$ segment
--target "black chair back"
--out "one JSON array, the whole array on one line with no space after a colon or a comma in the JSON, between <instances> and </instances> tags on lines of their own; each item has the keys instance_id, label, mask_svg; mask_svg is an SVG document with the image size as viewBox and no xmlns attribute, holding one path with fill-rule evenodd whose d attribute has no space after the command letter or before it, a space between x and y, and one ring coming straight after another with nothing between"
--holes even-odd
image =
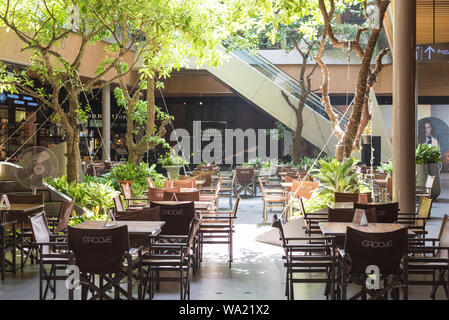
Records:
<instances>
[{"instance_id":1,"label":"black chair back","mask_svg":"<svg viewBox=\"0 0 449 320\"><path fill-rule=\"evenodd\" d=\"M254 173L254 168L252 167L237 167L236 170L236 181L239 183L249 183L253 181Z\"/></svg>"},{"instance_id":2,"label":"black chair back","mask_svg":"<svg viewBox=\"0 0 449 320\"><path fill-rule=\"evenodd\" d=\"M46 216L44 211L40 212L40 213L30 217L29 218L34 239L37 243L46 243L50 242L50 233ZM42 248L42 253L44 254L48 254L50 250L48 245L44 245Z\"/></svg>"},{"instance_id":3,"label":"black chair back","mask_svg":"<svg viewBox=\"0 0 449 320\"><path fill-rule=\"evenodd\" d=\"M125 214L115 216L116 220L127 221L160 221L161 218L160 213L160 207L158 206L159 207L148 208L133 210L129 210L124 213Z\"/></svg>"},{"instance_id":4,"label":"black chair back","mask_svg":"<svg viewBox=\"0 0 449 320\"><path fill-rule=\"evenodd\" d=\"M337 209L329 208L328 215L328 221L331 222L352 222L354 218L355 210L356 209ZM373 207L369 209L363 209L365 210L365 214L369 223L375 223L377 222L376 211Z\"/></svg>"},{"instance_id":5,"label":"black chair back","mask_svg":"<svg viewBox=\"0 0 449 320\"><path fill-rule=\"evenodd\" d=\"M350 274L365 274L368 266L373 265L379 268L380 274L384 275L393 274L399 274L401 269L401 260L408 250L408 231L405 227L395 231L378 233L363 232L347 226L345 245L345 254L348 254L350 258Z\"/></svg>"},{"instance_id":6,"label":"black chair back","mask_svg":"<svg viewBox=\"0 0 449 320\"><path fill-rule=\"evenodd\" d=\"M70 217L75 207L75 200L71 201L63 201L60 208L58 218L58 224L54 231L56 233L62 232L66 230L67 229Z\"/></svg>"},{"instance_id":7,"label":"black chair back","mask_svg":"<svg viewBox=\"0 0 449 320\"><path fill-rule=\"evenodd\" d=\"M162 234L167 235L188 235L189 230L189 226L195 214L194 205L193 201L185 201L187 202L182 202L166 204L162 204L155 202L150 202L150 207L155 207L159 206L160 210L161 220L166 222L162 229Z\"/></svg>"},{"instance_id":8,"label":"black chair back","mask_svg":"<svg viewBox=\"0 0 449 320\"><path fill-rule=\"evenodd\" d=\"M76 264L79 268L81 272L100 274L116 273L122 270L122 262L123 254L129 250L130 246L127 225L104 229L84 229L68 226L68 243L69 249L73 251L75 256Z\"/></svg>"},{"instance_id":9,"label":"black chair back","mask_svg":"<svg viewBox=\"0 0 449 320\"><path fill-rule=\"evenodd\" d=\"M113 198L115 211L117 214L117 212L121 212L125 211L121 197L121 195L117 195L117 196Z\"/></svg>"},{"instance_id":10,"label":"black chair back","mask_svg":"<svg viewBox=\"0 0 449 320\"><path fill-rule=\"evenodd\" d=\"M376 212L377 222L380 223L392 223L396 222L398 217L399 207L397 202L392 203L372 204L355 203L354 208L357 209L364 209L366 210L371 208L375 208Z\"/></svg>"}]
</instances>

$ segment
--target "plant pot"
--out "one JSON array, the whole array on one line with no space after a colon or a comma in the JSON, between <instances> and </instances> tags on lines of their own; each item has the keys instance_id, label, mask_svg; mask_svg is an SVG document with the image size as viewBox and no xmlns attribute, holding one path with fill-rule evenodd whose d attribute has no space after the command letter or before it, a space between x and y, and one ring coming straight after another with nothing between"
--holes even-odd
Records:
<instances>
[{"instance_id":1,"label":"plant pot","mask_svg":"<svg viewBox=\"0 0 449 320\"><path fill-rule=\"evenodd\" d=\"M435 177L431 193L432 198L435 199L439 196L441 192L440 177L439 167L439 163L428 163L427 166L428 171L428 175L434 176Z\"/></svg>"},{"instance_id":2,"label":"plant pot","mask_svg":"<svg viewBox=\"0 0 449 320\"><path fill-rule=\"evenodd\" d=\"M427 178L427 164L416 164L416 175L417 173L416 180L416 185L419 186L424 186Z\"/></svg>"},{"instance_id":3,"label":"plant pot","mask_svg":"<svg viewBox=\"0 0 449 320\"><path fill-rule=\"evenodd\" d=\"M130 187L133 183L133 180L118 180L118 183L121 184L125 184L127 183Z\"/></svg>"},{"instance_id":4,"label":"plant pot","mask_svg":"<svg viewBox=\"0 0 449 320\"><path fill-rule=\"evenodd\" d=\"M428 175L435 176L435 178L431 193L432 198L436 198L440 195L441 191L440 177L439 168L439 164L437 163L428 163L426 164L417 164L416 167L417 176L416 179L416 185L419 186L425 186L427 177Z\"/></svg>"},{"instance_id":5,"label":"plant pot","mask_svg":"<svg viewBox=\"0 0 449 320\"><path fill-rule=\"evenodd\" d=\"M180 168L183 166L177 165L173 165L171 166L165 166L166 172L167 170L167 175L170 181L171 180L178 180L180 173L179 175Z\"/></svg>"}]
</instances>

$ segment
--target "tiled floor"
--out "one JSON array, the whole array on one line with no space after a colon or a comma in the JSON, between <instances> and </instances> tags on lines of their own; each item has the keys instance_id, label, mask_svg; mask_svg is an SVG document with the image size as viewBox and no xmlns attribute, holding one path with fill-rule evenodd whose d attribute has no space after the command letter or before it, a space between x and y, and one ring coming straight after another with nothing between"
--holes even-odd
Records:
<instances>
[{"instance_id":1,"label":"tiled floor","mask_svg":"<svg viewBox=\"0 0 449 320\"><path fill-rule=\"evenodd\" d=\"M256 236L272 228L262 223L262 202L260 197L257 198L243 199L239 208L236 226L234 256L234 262L231 269L228 268L227 259L227 249L226 245L205 246L204 260L200 271L193 276L191 283L191 299L210 299L214 300L237 299L260 300L267 299L284 300L285 271L281 259L282 251L280 247L259 243L254 240ZM38 299L38 268L28 264L24 273L19 273L14 277L8 273L5 280L0 283L0 299ZM429 224L429 236L437 236L444 214L449 213L449 175L443 175L442 180L442 194L434 204L432 211L432 219ZM318 284L295 284L295 299L324 299L324 285ZM179 293L177 284L166 283L161 285L160 291L155 293L155 299L179 299ZM409 291L410 299L429 299L430 288L424 287L410 287ZM62 281L58 282L58 299L67 299L67 292ZM437 297L442 300L444 296L441 288ZM224 206L228 203L226 198L219 204Z\"/></svg>"}]
</instances>

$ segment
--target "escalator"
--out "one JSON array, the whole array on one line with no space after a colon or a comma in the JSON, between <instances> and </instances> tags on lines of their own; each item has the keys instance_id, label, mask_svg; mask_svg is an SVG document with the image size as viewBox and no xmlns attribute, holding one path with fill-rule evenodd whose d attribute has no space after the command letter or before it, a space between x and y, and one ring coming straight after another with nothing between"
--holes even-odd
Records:
<instances>
[{"instance_id":1,"label":"escalator","mask_svg":"<svg viewBox=\"0 0 449 320\"><path fill-rule=\"evenodd\" d=\"M274 65L259 54L253 54L246 50L232 50L221 66L206 68L210 73L233 89L290 129L294 131L296 127L296 115L282 95L282 91L286 93L294 105L298 103L301 91L298 81ZM312 93L308 98L303 112L304 126L302 136L308 141L329 155L335 155L335 146L339 140L332 134L331 123L327 113L318 96ZM347 116L337 109L333 109L341 120L340 124L343 129L348 120ZM382 140L387 139L381 131ZM385 150L388 154L392 152Z\"/></svg>"}]
</instances>

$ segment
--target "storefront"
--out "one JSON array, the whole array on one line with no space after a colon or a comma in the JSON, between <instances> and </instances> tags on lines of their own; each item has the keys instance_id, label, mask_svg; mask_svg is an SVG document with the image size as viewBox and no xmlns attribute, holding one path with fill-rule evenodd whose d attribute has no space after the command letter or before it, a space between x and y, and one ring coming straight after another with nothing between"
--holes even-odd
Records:
<instances>
[{"instance_id":1,"label":"storefront","mask_svg":"<svg viewBox=\"0 0 449 320\"><path fill-rule=\"evenodd\" d=\"M49 115L45 107L41 107L38 101L34 98L27 95L7 93L0 93L0 159L3 160L10 158L12 162L21 150L26 147L41 145L46 147L50 147L60 142L62 138L60 127L51 124L51 122L46 120Z\"/></svg>"}]
</instances>

